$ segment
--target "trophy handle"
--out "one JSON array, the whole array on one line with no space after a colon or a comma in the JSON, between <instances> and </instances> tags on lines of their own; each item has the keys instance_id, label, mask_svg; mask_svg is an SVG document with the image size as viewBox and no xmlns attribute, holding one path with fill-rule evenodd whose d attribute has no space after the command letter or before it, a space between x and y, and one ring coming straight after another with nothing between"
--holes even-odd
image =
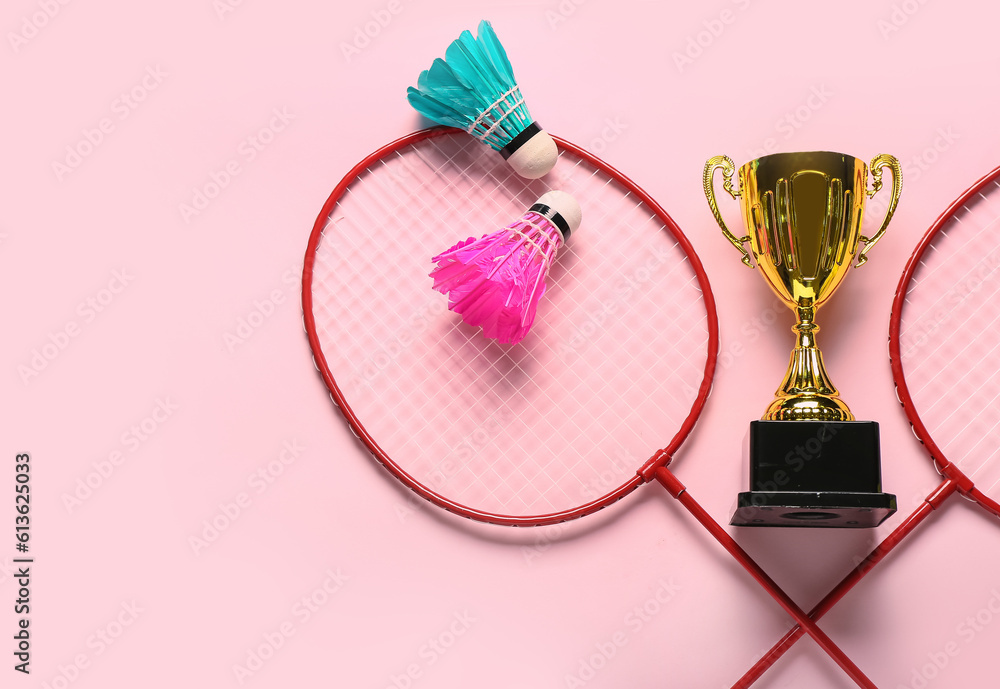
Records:
<instances>
[{"instance_id":1,"label":"trophy handle","mask_svg":"<svg viewBox=\"0 0 1000 689\"><path fill-rule=\"evenodd\" d=\"M715 196L713 184L714 171L720 167L723 171L723 188L734 200L740 197L741 192L732 189L732 176L735 170L735 165L729 157L724 155L710 158L706 164L703 176L704 191L713 214L724 235L742 254L742 262L749 267L753 268L749 254L744 245L751 240L749 235L738 238L729 231L719 211Z\"/></svg>"},{"instance_id":2,"label":"trophy handle","mask_svg":"<svg viewBox=\"0 0 1000 689\"><path fill-rule=\"evenodd\" d=\"M861 235L860 239L865 245L859 254L856 267L860 267L868 260L867 253L882 237L895 211L900 196L902 180L902 175L900 163L893 155L881 154L872 159L870 165L873 181L872 187L865 192L869 198L873 196L883 187L882 176L883 168L891 168L892 172L893 182L890 200L884 219L878 231L870 238Z\"/></svg>"}]
</instances>

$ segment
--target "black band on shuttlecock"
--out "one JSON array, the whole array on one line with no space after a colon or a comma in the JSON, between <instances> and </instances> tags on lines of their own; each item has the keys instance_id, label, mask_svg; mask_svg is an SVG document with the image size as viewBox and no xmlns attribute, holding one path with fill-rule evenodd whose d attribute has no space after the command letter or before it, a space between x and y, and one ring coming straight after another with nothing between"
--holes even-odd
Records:
<instances>
[{"instance_id":1,"label":"black band on shuttlecock","mask_svg":"<svg viewBox=\"0 0 1000 689\"><path fill-rule=\"evenodd\" d=\"M499 152L504 159L506 160L530 139L543 129L536 122L532 122L520 133L516 136L503 148Z\"/></svg>"},{"instance_id":2,"label":"black band on shuttlecock","mask_svg":"<svg viewBox=\"0 0 1000 689\"><path fill-rule=\"evenodd\" d=\"M540 203L534 203L528 210L544 217L557 227L561 233L564 241L568 239L571 233L569 225L562 215L550 206Z\"/></svg>"}]
</instances>

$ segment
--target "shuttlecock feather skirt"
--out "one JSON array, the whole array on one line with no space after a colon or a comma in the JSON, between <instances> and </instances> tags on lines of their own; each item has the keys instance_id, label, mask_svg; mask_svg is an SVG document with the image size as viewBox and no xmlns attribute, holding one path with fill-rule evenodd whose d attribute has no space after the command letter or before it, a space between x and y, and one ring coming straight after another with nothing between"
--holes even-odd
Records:
<instances>
[{"instance_id":1,"label":"shuttlecock feather skirt","mask_svg":"<svg viewBox=\"0 0 1000 689\"><path fill-rule=\"evenodd\" d=\"M534 322L539 301L545 293L547 274L564 239L563 231L549 218L530 209L520 219L500 230L477 239L470 238L460 242L432 259L436 266L431 273L434 289L448 296L450 309L470 325L482 327L483 335L505 344L518 343L526 336Z\"/></svg>"}]
</instances>

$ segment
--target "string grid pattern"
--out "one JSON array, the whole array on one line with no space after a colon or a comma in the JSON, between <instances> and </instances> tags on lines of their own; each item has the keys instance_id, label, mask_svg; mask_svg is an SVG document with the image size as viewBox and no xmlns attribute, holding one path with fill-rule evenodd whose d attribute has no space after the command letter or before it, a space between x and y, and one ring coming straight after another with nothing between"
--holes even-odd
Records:
<instances>
[{"instance_id":1,"label":"string grid pattern","mask_svg":"<svg viewBox=\"0 0 1000 689\"><path fill-rule=\"evenodd\" d=\"M1000 184L994 181L967 201L939 231L927 249L910 282L900 328L901 358L910 395L927 431L949 460L955 463L985 493L996 499L1000 482L1000 348L1000 246L997 242L997 231L1000 226Z\"/></svg>"},{"instance_id":2,"label":"string grid pattern","mask_svg":"<svg viewBox=\"0 0 1000 689\"><path fill-rule=\"evenodd\" d=\"M637 469L672 437L690 411L703 378L708 338L707 313L694 269L656 212L606 173L567 152L546 180L527 181L515 175L499 156L464 135L444 135L415 143L372 165L349 186L328 217L314 262L313 309L322 355L353 412L386 454L419 482L451 500L484 511L515 515L548 513L578 507L632 479ZM554 260L534 328L521 343L509 347L487 339L446 309L447 298L431 290L431 256L462 239L491 232L510 223L550 188L566 191L581 201L585 219Z\"/></svg>"}]
</instances>

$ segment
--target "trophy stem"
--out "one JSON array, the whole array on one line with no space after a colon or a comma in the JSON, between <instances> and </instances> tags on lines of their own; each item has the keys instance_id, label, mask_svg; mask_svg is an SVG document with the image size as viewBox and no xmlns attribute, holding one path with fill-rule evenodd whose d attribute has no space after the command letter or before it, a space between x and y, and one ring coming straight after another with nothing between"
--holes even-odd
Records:
<instances>
[{"instance_id":1,"label":"trophy stem","mask_svg":"<svg viewBox=\"0 0 1000 689\"><path fill-rule=\"evenodd\" d=\"M797 306L798 322L791 328L797 335L797 343L791 354L788 368L774 400L767 409L761 420L832 421L852 421L856 418L839 396L839 392L832 383L826 371L822 355L816 344L816 334L821 329L814 322L815 306Z\"/></svg>"}]
</instances>

